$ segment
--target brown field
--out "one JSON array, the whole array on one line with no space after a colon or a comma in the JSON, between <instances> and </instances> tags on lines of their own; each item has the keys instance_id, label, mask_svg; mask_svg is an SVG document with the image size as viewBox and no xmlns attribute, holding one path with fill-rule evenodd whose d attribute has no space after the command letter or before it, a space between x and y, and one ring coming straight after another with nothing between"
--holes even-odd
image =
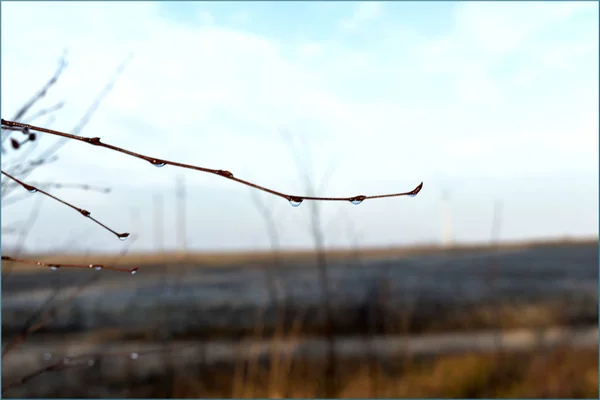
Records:
<instances>
[{"instance_id":1,"label":"brown field","mask_svg":"<svg viewBox=\"0 0 600 400\"><path fill-rule=\"evenodd\" d=\"M357 346L336 351L334 376L322 355L315 356L312 341L319 340L322 348L326 334L313 251L285 253L275 269L271 253L177 255L127 255L118 264L140 264L139 275L63 268L56 272L43 267L6 263L13 270L2 282L2 334L4 343L17 337L27 319L55 293L68 300L43 326L3 359L3 386L65 357L81 357L85 365L41 374L7 390L3 397L395 397L598 397L598 349L595 343L575 346L573 341L550 346L541 341L522 347L503 344L484 351L475 349L483 330L501 333L521 329L540 333L556 327L570 327L579 331L598 328L598 240L573 242L532 243L493 247L478 246L444 249L433 247L361 250L359 263L355 251L330 251L327 259L332 285L332 312L337 343L358 340L366 346L362 355L349 356ZM409 334L413 344L430 335L476 335L471 339L441 339L416 351L385 345L375 352L375 338L391 339ZM115 256L29 256L46 261L110 263ZM266 279L276 276L283 282L286 307L283 311L272 301ZM250 346L250 355L238 353L220 359L213 356L222 341ZM249 341L257 338L276 348L262 353ZM281 352L285 339L297 344L293 353ZM187 342L196 349L177 353L173 349ZM146 347L160 350L152 356L142 354ZM443 350L444 346L460 348L453 353ZM130 360L129 353L139 351L140 356Z\"/></svg>"},{"instance_id":2,"label":"brown field","mask_svg":"<svg viewBox=\"0 0 600 400\"><path fill-rule=\"evenodd\" d=\"M188 253L175 252L151 253L129 253L125 255L99 254L30 254L22 258L50 263L86 263L120 265L137 265L142 266L185 261L186 264L194 264L198 266L214 267L233 264L254 264L259 263L263 266L267 266L273 261L273 251L240 251L218 252ZM598 244L599 238L560 239L548 240L508 242L493 246L489 244L473 244L455 245L448 248L444 248L437 245L420 245L397 247L361 248L359 252L362 259L375 258L438 253L443 254L450 254L458 252L496 251L523 250L530 248L565 246L586 246ZM293 250L289 249L279 253L283 263L294 261L313 260L316 252L312 249ZM357 253L357 249L327 249L325 253L328 259L337 260L355 257ZM9 262L2 262L8 267L18 267L19 273L32 272L45 272L44 268L29 264L17 264Z\"/></svg>"}]
</instances>

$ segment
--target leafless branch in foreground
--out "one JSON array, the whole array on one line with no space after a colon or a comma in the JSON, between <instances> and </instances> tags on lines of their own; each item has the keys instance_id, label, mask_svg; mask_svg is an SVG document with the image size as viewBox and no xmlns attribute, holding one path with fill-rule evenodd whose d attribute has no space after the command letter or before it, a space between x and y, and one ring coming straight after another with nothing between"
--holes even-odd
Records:
<instances>
[{"instance_id":1,"label":"leafless branch in foreground","mask_svg":"<svg viewBox=\"0 0 600 400\"><path fill-rule=\"evenodd\" d=\"M97 137L87 137L75 135L9 120L1 119L2 128L18 128L47 133L65 138L79 141L129 155L146 161L157 167L162 167L166 165L189 169L212 174L217 175L242 184L286 199L294 206L299 206L304 200L325 201L348 201L354 204L359 204L368 199L395 197L405 196L414 197L420 192L423 186L422 182L413 190L406 192L389 194L373 195L360 195L349 197L323 197L291 195L267 188L239 178L236 178L232 172L225 170L218 170L151 157L109 144L101 142L101 138Z\"/></svg>"},{"instance_id":2,"label":"leafless branch in foreground","mask_svg":"<svg viewBox=\"0 0 600 400\"><path fill-rule=\"evenodd\" d=\"M41 266L49 267L50 269L55 271L63 267L70 268L95 269L93 270L109 270L128 273L132 275L136 274L138 270L138 267L128 268L111 266L107 266L102 264L77 264L55 263L47 263L39 261L30 260L18 259L8 256L1 256L2 261L16 262Z\"/></svg>"},{"instance_id":3,"label":"leafless branch in foreground","mask_svg":"<svg viewBox=\"0 0 600 400\"><path fill-rule=\"evenodd\" d=\"M31 193L39 192L74 209L124 241L130 233L118 233L91 217L89 211L77 207L50 194L41 189L56 188L70 188L109 193L110 189L94 187L90 185L66 184L53 182L30 184L26 178L37 167L51 163L57 159L56 153L69 139L60 138L35 160L28 160L39 142L39 134L26 128L2 126L1 134L2 152L5 153L4 142L8 139L9 146L21 156L10 162L10 166L3 165L1 173L9 179L1 181L1 195L3 208L8 202L17 203L22 197L8 197L12 191L21 186ZM24 105L13 116L12 120L30 123L47 116L48 122L41 122L42 126L50 127L55 112L63 108L65 103L61 101L51 106L32 113L30 111L48 92L56 84L67 65L65 55L62 56L57 70L48 82ZM120 268L113 265L51 263L22 259L18 253L11 256L2 255L3 273L10 270L14 263L29 264L48 268L55 272L62 267L125 272L132 275L137 273L138 268ZM43 307L33 315L22 332L6 344L2 351L2 357L22 343L35 332L41 329L54 317L57 307L47 310ZM79 134L86 125L124 70L130 58L130 55L119 66L111 79L94 101L72 131ZM2 386L2 395L8 389L22 384L48 371L91 364L98 355L92 355L92 360L83 361L79 358L73 358L74 362L70 362L70 358L61 358L59 362L36 371L12 383ZM91 274L91 279L59 305L63 306L71 302L76 295L100 275ZM23 242L37 216L38 206L30 218L26 228L19 233ZM47 307L59 293L55 292L48 300ZM135 239L135 235L131 235L130 246ZM44 200L43 195L37 199Z\"/></svg>"},{"instance_id":4,"label":"leafless branch in foreground","mask_svg":"<svg viewBox=\"0 0 600 400\"><path fill-rule=\"evenodd\" d=\"M111 79L103 88L74 128L73 131L75 134L79 134L89 122L99 107L106 96L111 92L120 76L125 70L133 55L132 54L128 54L115 71ZM56 142L42 153L39 157L43 159L50 157L66 144L68 138L64 137Z\"/></svg>"},{"instance_id":5,"label":"leafless branch in foreground","mask_svg":"<svg viewBox=\"0 0 600 400\"><path fill-rule=\"evenodd\" d=\"M109 94L120 76L124 71L132 56L130 53L117 68L111 79L95 99L77 124L73 129L74 133L78 134L85 128L105 97ZM48 148L33 161L29 161L29 166L25 169L21 165L25 159L25 153L22 153L21 161L16 163L16 167L19 167L19 172L10 168L4 168L14 175L24 179L41 165L48 164L50 159L56 160L56 152L65 145L68 139L63 137L58 139L53 145ZM29 129L20 127L14 127L2 126L2 134L5 131L19 131L28 136L28 139L21 142L11 139L11 144L16 151L24 144L28 142L32 142L33 146L28 146L29 154L39 142L35 137L35 133L31 133ZM26 111L36 102L43 97L50 86L54 85L60 74L58 73L52 78L48 87L40 91L34 98L35 100L28 106ZM52 109L41 110L41 115L34 116L37 118L50 112L49 116L53 117L52 112L57 110L56 106ZM11 189L2 185L2 198L11 193ZM24 112L19 111L13 119L17 121L24 116ZM11 135L7 134L2 136L2 142ZM61 65L67 63L62 56ZM31 117L26 121L31 122ZM60 67L58 71L63 71ZM4 152L4 146L1 151ZM40 97L39 93L43 93Z\"/></svg>"},{"instance_id":6,"label":"leafless branch in foreground","mask_svg":"<svg viewBox=\"0 0 600 400\"><path fill-rule=\"evenodd\" d=\"M12 119L15 120L19 120L24 117L27 112L39 101L44 97L45 97L51 87L54 86L64 71L67 65L66 58L66 50L63 55L59 61L59 65L55 73L45 85L25 104L16 112ZM2 136L2 151L4 154L4 141L11 135L7 134ZM40 115L37 115L38 118Z\"/></svg>"},{"instance_id":7,"label":"leafless branch in foreground","mask_svg":"<svg viewBox=\"0 0 600 400\"><path fill-rule=\"evenodd\" d=\"M2 174L15 182L19 184L30 193L34 193L39 192L77 211L82 215L90 219L100 226L112 233L116 236L121 240L126 240L130 233L119 233L110 228L92 217L90 212L86 210L73 205L45 191L34 186L28 184L9 174L4 171L0 171Z\"/></svg>"}]
</instances>

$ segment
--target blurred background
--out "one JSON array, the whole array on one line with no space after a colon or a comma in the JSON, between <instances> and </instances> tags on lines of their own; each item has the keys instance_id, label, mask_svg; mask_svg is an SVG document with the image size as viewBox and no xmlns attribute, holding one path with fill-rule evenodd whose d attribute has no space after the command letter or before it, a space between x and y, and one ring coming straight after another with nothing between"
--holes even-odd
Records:
<instances>
[{"instance_id":1,"label":"blurred background","mask_svg":"<svg viewBox=\"0 0 600 400\"><path fill-rule=\"evenodd\" d=\"M515 3L248 2L80 3L2 3L2 118L89 137L153 157L233 172L235 176L287 194L348 197L410 191L423 181L419 196L368 200L361 203L304 201L300 206L217 176L170 166L159 168L124 154L42 133L31 136L2 127L2 171L86 210L116 232L132 232L123 242L71 209L2 176L2 255L25 260L138 267L138 274L2 262L2 391L13 397L598 397L598 4L589 2Z\"/></svg>"}]
</instances>

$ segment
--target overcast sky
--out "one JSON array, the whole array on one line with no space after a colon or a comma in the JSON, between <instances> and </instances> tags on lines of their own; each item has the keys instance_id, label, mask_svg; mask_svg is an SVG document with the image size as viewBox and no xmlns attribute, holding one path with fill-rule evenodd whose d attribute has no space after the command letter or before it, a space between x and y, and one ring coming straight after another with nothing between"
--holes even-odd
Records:
<instances>
[{"instance_id":1,"label":"overcast sky","mask_svg":"<svg viewBox=\"0 0 600 400\"><path fill-rule=\"evenodd\" d=\"M484 2L384 2L178 3L106 2L2 2L2 118L9 118L53 73L65 48L69 67L37 109L65 100L65 107L56 112L51 128L70 132L128 54L131 61L82 134L155 157L232 171L235 175L290 194L306 194L299 167L318 184L328 169L332 175L319 189L318 195L349 196L409 191L423 180L425 189L416 197L365 201L359 206L343 203L321 204L327 246L401 245L440 242L443 228L442 192L448 192L453 238L459 242L489 241L494 203L501 204L500 240L598 235L598 4L594 2ZM31 182L85 183L113 188L110 194L61 189L49 191L87 210L114 229L138 234L131 250L174 249L183 245L177 233L176 177L181 174L186 186L186 246L191 250L260 249L269 247L265 226L248 187L211 175L168 167L158 169L141 160L72 141L60 150L58 162L39 169L26 179ZM116 251L127 245L65 206L20 189L13 194L31 198L2 208L3 246L13 246L19 239L7 229L27 221L36 205L41 211L26 241L27 250ZM312 242L309 227L310 205L293 208L284 199L257 193L276 218L283 247L309 247ZM164 225L157 235L155 196L162 195ZM280 132L287 130L298 143L295 159ZM11 151L1 157L4 170L19 154ZM43 136L35 155L57 139ZM45 126L46 118L34 121Z\"/></svg>"}]
</instances>

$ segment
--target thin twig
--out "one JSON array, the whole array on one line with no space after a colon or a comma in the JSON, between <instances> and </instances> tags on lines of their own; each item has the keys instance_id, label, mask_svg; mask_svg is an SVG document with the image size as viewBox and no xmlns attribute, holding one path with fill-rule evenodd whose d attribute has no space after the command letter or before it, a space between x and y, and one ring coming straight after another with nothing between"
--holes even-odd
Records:
<instances>
[{"instance_id":1,"label":"thin twig","mask_svg":"<svg viewBox=\"0 0 600 400\"><path fill-rule=\"evenodd\" d=\"M420 192L423 186L423 181L414 189L408 192L390 194L374 195L360 195L348 197L327 197L305 196L291 195L261 186L248 181L237 178L230 171L218 169L218 170L151 157L112 145L106 143L102 143L100 137L86 137L62 132L13 121L1 119L2 126L25 128L87 143L96 146L102 147L150 162L153 166L162 167L167 165L199 171L216 175L226 178L245 185L286 199L296 206L305 200L324 201L348 201L354 204L360 204L362 201L370 199L406 196L414 197Z\"/></svg>"},{"instance_id":2,"label":"thin twig","mask_svg":"<svg viewBox=\"0 0 600 400\"><path fill-rule=\"evenodd\" d=\"M32 122L38 118L48 115L63 108L65 104L65 102L64 101L60 101L52 106L42 109L37 112L33 115L23 121L24 122Z\"/></svg>"},{"instance_id":3,"label":"thin twig","mask_svg":"<svg viewBox=\"0 0 600 400\"><path fill-rule=\"evenodd\" d=\"M58 156L54 156L46 159L39 159L29 162L24 166L21 164L17 164L15 168L18 167L23 167L17 171L11 171L10 173L14 175L21 175L21 179L28 175L36 168L42 165L47 165L54 162L58 160ZM10 185L3 182L1 185L1 189L0 198L4 199L6 197L12 193L12 191L18 187L18 185ZM10 167L5 169L11 169ZM4 202L1 204L4 206Z\"/></svg>"},{"instance_id":4,"label":"thin twig","mask_svg":"<svg viewBox=\"0 0 600 400\"><path fill-rule=\"evenodd\" d=\"M19 120L40 100L45 97L50 88L55 85L59 78L63 72L67 65L66 58L66 50L63 55L59 61L59 65L55 73L45 85L26 103L17 111L13 117L13 120ZM2 152L4 152L4 140L10 136L10 132L9 134L3 135L1 139L2 143Z\"/></svg>"},{"instance_id":5,"label":"thin twig","mask_svg":"<svg viewBox=\"0 0 600 400\"><path fill-rule=\"evenodd\" d=\"M5 261L16 262L35 265L48 267L53 270L57 270L62 267L73 268L91 269L100 270L109 270L121 272L126 272L133 275L137 273L139 267L128 268L124 268L112 266L108 266L101 264L78 264L56 263L47 263L39 261L20 259L2 255L0 260Z\"/></svg>"},{"instance_id":6,"label":"thin twig","mask_svg":"<svg viewBox=\"0 0 600 400\"><path fill-rule=\"evenodd\" d=\"M100 226L112 233L120 239L124 240L131 234L127 233L119 233L110 228L92 217L90 212L86 210L73 205L59 198L52 195L47 192L36 187L28 184L1 170L0 172L4 175L10 179L21 185L25 189L31 193L39 192L77 211L82 215L90 219Z\"/></svg>"},{"instance_id":7,"label":"thin twig","mask_svg":"<svg viewBox=\"0 0 600 400\"><path fill-rule=\"evenodd\" d=\"M112 90L116 82L125 69L131 57L130 53L117 68L110 81L106 84L101 92L94 100L81 119L73 129L74 133L79 134L89 122L99 107L103 100ZM66 144L67 140L65 138L61 138L39 155L36 163L31 163L30 168L17 174L16 172L10 171L15 175L20 175L20 179L24 179L38 167L43 164L45 159L55 157L55 153ZM2 187L2 196L6 195L11 191L6 191L4 187ZM29 133L29 128L20 128L21 131ZM19 118L12 118L16 121ZM3 129L9 128L3 126Z\"/></svg>"},{"instance_id":8,"label":"thin twig","mask_svg":"<svg viewBox=\"0 0 600 400\"><path fill-rule=\"evenodd\" d=\"M103 100L112 90L116 82L124 71L132 56L130 53L116 69L110 81L106 84L101 92L94 100L81 119L72 131L78 134L81 132L89 122L99 107ZM53 155L66 144L66 140L62 139L57 141L54 145L44 151L40 157L41 158L46 158Z\"/></svg>"},{"instance_id":9,"label":"thin twig","mask_svg":"<svg viewBox=\"0 0 600 400\"><path fill-rule=\"evenodd\" d=\"M64 71L67 65L66 58L66 49L63 53L63 55L59 61L59 65L55 73L47 83L24 105L19 109L13 118L14 120L18 120L22 118L29 110L36 103L45 96L50 88L55 85L61 75Z\"/></svg>"}]
</instances>

